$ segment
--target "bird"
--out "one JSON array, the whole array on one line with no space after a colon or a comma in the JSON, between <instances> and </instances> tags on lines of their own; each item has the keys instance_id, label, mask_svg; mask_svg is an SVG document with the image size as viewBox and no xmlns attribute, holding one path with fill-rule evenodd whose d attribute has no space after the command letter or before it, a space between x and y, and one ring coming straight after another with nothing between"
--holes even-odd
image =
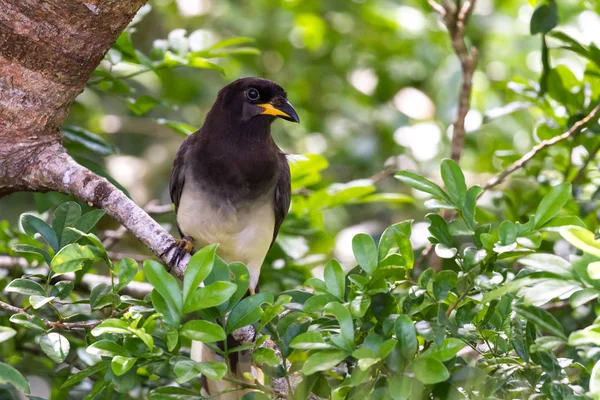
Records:
<instances>
[{"instance_id":1,"label":"bird","mask_svg":"<svg viewBox=\"0 0 600 400\"><path fill-rule=\"evenodd\" d=\"M254 77L246 77L234 81L221 89L201 128L186 138L178 150L173 165L169 187L171 199L175 206L177 226L182 238L176 242L176 251L169 264L175 266L185 254L206 245L218 243L217 254L227 262L241 261L247 266L249 274L249 293L254 294L257 288L261 267L268 252L274 243L291 203L291 185L290 170L286 155L277 145L271 135L271 124L278 119L299 123L299 116L288 100L285 90L277 84L266 79ZM197 361L213 361L219 357L206 346L194 341L190 357ZM209 393L228 387L226 382L209 389Z\"/></svg>"}]
</instances>

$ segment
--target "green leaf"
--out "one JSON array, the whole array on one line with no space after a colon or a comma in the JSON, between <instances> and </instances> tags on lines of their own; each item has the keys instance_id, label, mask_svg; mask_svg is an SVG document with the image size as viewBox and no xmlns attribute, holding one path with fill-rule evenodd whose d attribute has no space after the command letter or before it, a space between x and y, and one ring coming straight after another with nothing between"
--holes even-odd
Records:
<instances>
[{"instance_id":1,"label":"green leaf","mask_svg":"<svg viewBox=\"0 0 600 400\"><path fill-rule=\"evenodd\" d=\"M171 326L166 326L165 330L166 332L166 338L167 350L170 352L174 350L176 346L179 341L179 331Z\"/></svg>"},{"instance_id":2,"label":"green leaf","mask_svg":"<svg viewBox=\"0 0 600 400\"><path fill-rule=\"evenodd\" d=\"M245 297L248 291L250 280L250 275L248 269L243 263L235 262L225 266L225 271L227 271L229 277L232 272L235 276L234 282L237 286L236 290L227 303L224 303L217 308L223 313L230 310L239 303L240 300Z\"/></svg>"},{"instance_id":3,"label":"green leaf","mask_svg":"<svg viewBox=\"0 0 600 400\"><path fill-rule=\"evenodd\" d=\"M394 254L400 254L405 262L405 267L408 269L412 269L414 264L414 256L411 242L410 241L412 221L410 220L394 224L388 227L383 233L379 241L378 259L380 264L388 257Z\"/></svg>"},{"instance_id":4,"label":"green leaf","mask_svg":"<svg viewBox=\"0 0 600 400\"><path fill-rule=\"evenodd\" d=\"M241 400L270 400L269 396L261 392L257 392L253 391L245 394L241 397Z\"/></svg>"},{"instance_id":5,"label":"green leaf","mask_svg":"<svg viewBox=\"0 0 600 400\"><path fill-rule=\"evenodd\" d=\"M467 189L463 172L457 163L450 159L444 159L441 164L441 173L442 179L453 203L462 210L463 209L466 198Z\"/></svg>"},{"instance_id":6,"label":"green leaf","mask_svg":"<svg viewBox=\"0 0 600 400\"><path fill-rule=\"evenodd\" d=\"M596 299L600 295L600 291L596 289L590 288L580 290L573 293L570 297L569 301L572 308L574 309L583 305L591 301Z\"/></svg>"},{"instance_id":7,"label":"green leaf","mask_svg":"<svg viewBox=\"0 0 600 400\"><path fill-rule=\"evenodd\" d=\"M348 356L349 352L341 350L324 350L315 353L310 356L306 361L303 366L302 371L305 375L310 375L317 372L327 370L336 366Z\"/></svg>"},{"instance_id":8,"label":"green leaf","mask_svg":"<svg viewBox=\"0 0 600 400\"><path fill-rule=\"evenodd\" d=\"M398 376L392 376L389 380L389 393L393 400L409 400L412 392L412 380L408 377L404 375Z\"/></svg>"},{"instance_id":9,"label":"green leaf","mask_svg":"<svg viewBox=\"0 0 600 400\"><path fill-rule=\"evenodd\" d=\"M378 252L373 238L369 235L360 233L354 236L352 243L352 248L356 259L361 268L370 275L374 273L378 265Z\"/></svg>"},{"instance_id":10,"label":"green leaf","mask_svg":"<svg viewBox=\"0 0 600 400\"><path fill-rule=\"evenodd\" d=\"M516 241L518 234L518 229L516 224L511 221L505 220L500 224L498 232L498 236L501 244L504 246L514 243Z\"/></svg>"},{"instance_id":11,"label":"green leaf","mask_svg":"<svg viewBox=\"0 0 600 400\"><path fill-rule=\"evenodd\" d=\"M355 350L352 354L353 357L358 359L358 365L361 370L368 370L371 366L382 360L377 353L370 349L365 347L360 348Z\"/></svg>"},{"instance_id":12,"label":"green leaf","mask_svg":"<svg viewBox=\"0 0 600 400\"><path fill-rule=\"evenodd\" d=\"M43 321L38 317L34 317L30 319L24 314L20 313L12 315L9 319L10 322L23 326L29 329L44 331L47 329Z\"/></svg>"},{"instance_id":13,"label":"green leaf","mask_svg":"<svg viewBox=\"0 0 600 400\"><path fill-rule=\"evenodd\" d=\"M124 348L115 342L110 340L101 340L91 344L91 345L86 348L86 352L93 355L106 357L125 356L129 355Z\"/></svg>"},{"instance_id":14,"label":"green leaf","mask_svg":"<svg viewBox=\"0 0 600 400\"><path fill-rule=\"evenodd\" d=\"M556 216L564 206L571 198L571 183L561 183L561 184L554 186L546 196L542 199L535 212L534 223L535 228L539 228Z\"/></svg>"},{"instance_id":15,"label":"green leaf","mask_svg":"<svg viewBox=\"0 0 600 400\"><path fill-rule=\"evenodd\" d=\"M175 309L180 314L183 310L183 304L181 288L179 286L176 279L167 272L162 265L155 261L151 260L146 260L143 265L143 268L146 278L171 307Z\"/></svg>"},{"instance_id":16,"label":"green leaf","mask_svg":"<svg viewBox=\"0 0 600 400\"><path fill-rule=\"evenodd\" d=\"M126 373L136 364L137 358L128 357L120 356L115 356L111 362L111 369L114 374L118 376L124 375Z\"/></svg>"},{"instance_id":17,"label":"green leaf","mask_svg":"<svg viewBox=\"0 0 600 400\"><path fill-rule=\"evenodd\" d=\"M114 147L108 143L100 136L90 131L77 126L62 127L62 132L65 138L74 143L83 147L83 148L101 156L108 156L115 153ZM74 225L65 225L69 227Z\"/></svg>"},{"instance_id":18,"label":"green leaf","mask_svg":"<svg viewBox=\"0 0 600 400\"><path fill-rule=\"evenodd\" d=\"M70 344L68 340L63 336L55 332L52 332L44 335L40 338L40 345L43 352L53 361L60 364L65 360L69 353L70 349Z\"/></svg>"},{"instance_id":19,"label":"green leaf","mask_svg":"<svg viewBox=\"0 0 600 400\"><path fill-rule=\"evenodd\" d=\"M101 283L93 288L90 294L89 300L92 310L100 309L112 303L113 299L111 292L111 286L105 283Z\"/></svg>"},{"instance_id":20,"label":"green leaf","mask_svg":"<svg viewBox=\"0 0 600 400\"><path fill-rule=\"evenodd\" d=\"M66 299L71 293L74 288L74 283L70 281L59 281L52 287L51 292L51 296L57 297L61 299Z\"/></svg>"},{"instance_id":21,"label":"green leaf","mask_svg":"<svg viewBox=\"0 0 600 400\"><path fill-rule=\"evenodd\" d=\"M115 286L115 291L117 292L126 287L134 278L138 271L138 262L130 258L123 258L116 263L113 268L114 273L118 279L118 282Z\"/></svg>"},{"instance_id":22,"label":"green leaf","mask_svg":"<svg viewBox=\"0 0 600 400\"><path fill-rule=\"evenodd\" d=\"M262 292L246 298L239 302L233 309L227 318L226 329L228 333L232 332L242 327L252 324L260 319L262 315L262 310L259 306L264 303L273 303L273 295Z\"/></svg>"},{"instance_id":23,"label":"green leaf","mask_svg":"<svg viewBox=\"0 0 600 400\"><path fill-rule=\"evenodd\" d=\"M443 343L440 347L434 345L428 348L422 355L428 357L441 361L447 361L451 359L456 356L459 351L467 345L461 340L456 338L446 338Z\"/></svg>"},{"instance_id":24,"label":"green leaf","mask_svg":"<svg viewBox=\"0 0 600 400\"><path fill-rule=\"evenodd\" d=\"M157 123L167 127L179 134L186 137L197 131L197 128L181 122L163 119L162 118L157 120Z\"/></svg>"},{"instance_id":25,"label":"green leaf","mask_svg":"<svg viewBox=\"0 0 600 400\"><path fill-rule=\"evenodd\" d=\"M329 292L343 301L345 292L345 275L343 270L340 264L335 260L331 260L326 266L324 270L324 278L325 284Z\"/></svg>"},{"instance_id":26,"label":"green leaf","mask_svg":"<svg viewBox=\"0 0 600 400\"><path fill-rule=\"evenodd\" d=\"M99 363L84 369L70 376L62 385L59 389L65 389L78 383L82 381L88 377L93 375L103 370L108 367L108 362L99 362Z\"/></svg>"},{"instance_id":27,"label":"green leaf","mask_svg":"<svg viewBox=\"0 0 600 400\"><path fill-rule=\"evenodd\" d=\"M112 266L112 263L101 240L94 234L90 233L86 233L77 229L72 227L68 227L65 231L70 231L76 233L80 237L84 237L91 242L94 248L90 249L96 253L97 258L100 258L105 261L106 265L110 267Z\"/></svg>"},{"instance_id":28,"label":"green leaf","mask_svg":"<svg viewBox=\"0 0 600 400\"><path fill-rule=\"evenodd\" d=\"M511 344L520 358L525 362L529 362L530 358L529 353L529 347L527 344L524 330L520 319L516 315L511 318L510 325L510 339Z\"/></svg>"},{"instance_id":29,"label":"green leaf","mask_svg":"<svg viewBox=\"0 0 600 400\"><path fill-rule=\"evenodd\" d=\"M113 318L106 320L92 330L91 332L93 336L99 336L106 333L125 334L129 334L129 325L125 321Z\"/></svg>"},{"instance_id":30,"label":"green leaf","mask_svg":"<svg viewBox=\"0 0 600 400\"><path fill-rule=\"evenodd\" d=\"M150 96L144 95L136 99L134 98L128 98L126 102L127 108L133 112L136 116L142 116L146 114L154 108L155 106L159 104L159 101L154 98Z\"/></svg>"},{"instance_id":31,"label":"green leaf","mask_svg":"<svg viewBox=\"0 0 600 400\"><path fill-rule=\"evenodd\" d=\"M46 296L46 292L42 286L36 282L30 279L19 278L14 280L13 280L6 286L5 291L8 292L12 292L30 296L33 295Z\"/></svg>"},{"instance_id":32,"label":"green leaf","mask_svg":"<svg viewBox=\"0 0 600 400\"><path fill-rule=\"evenodd\" d=\"M512 308L520 315L535 324L541 329L558 337L565 339L567 338L565 334L562 326L554 316L547 311L537 307L517 303Z\"/></svg>"},{"instance_id":33,"label":"green leaf","mask_svg":"<svg viewBox=\"0 0 600 400\"><path fill-rule=\"evenodd\" d=\"M600 257L600 241L596 240L594 233L584 228L577 226L563 226L559 231L562 237L573 246L589 254Z\"/></svg>"},{"instance_id":34,"label":"green leaf","mask_svg":"<svg viewBox=\"0 0 600 400\"><path fill-rule=\"evenodd\" d=\"M150 391L148 396L149 400L199 400L198 390L191 390L179 387L166 386L153 389Z\"/></svg>"},{"instance_id":35,"label":"green leaf","mask_svg":"<svg viewBox=\"0 0 600 400\"><path fill-rule=\"evenodd\" d=\"M68 227L74 226L75 222L81 217L81 207L76 202L70 201L62 204L57 207L53 214L52 227L56 235L59 240L59 246L65 246L64 239L63 239L65 228Z\"/></svg>"},{"instance_id":36,"label":"green leaf","mask_svg":"<svg viewBox=\"0 0 600 400\"><path fill-rule=\"evenodd\" d=\"M184 324L184 325L181 329L180 335L187 338L205 343L210 343L226 339L226 335L222 327L212 322L201 320L193 320Z\"/></svg>"},{"instance_id":37,"label":"green leaf","mask_svg":"<svg viewBox=\"0 0 600 400\"><path fill-rule=\"evenodd\" d=\"M103 379L98 379L93 385L90 391L84 396L82 400L94 400L96 397L98 395L104 390L110 387L112 387L112 385L111 381ZM110 392L110 388L106 391Z\"/></svg>"},{"instance_id":38,"label":"green leaf","mask_svg":"<svg viewBox=\"0 0 600 400\"><path fill-rule=\"evenodd\" d=\"M348 308L337 302L331 302L325 306L323 314L328 315L334 316L337 320L340 326L341 336L343 340L344 349L351 351L354 347L354 326L353 322L352 317Z\"/></svg>"},{"instance_id":39,"label":"green leaf","mask_svg":"<svg viewBox=\"0 0 600 400\"><path fill-rule=\"evenodd\" d=\"M220 362L200 362L195 364L195 369L210 380L217 381L221 380L227 372L227 364Z\"/></svg>"},{"instance_id":40,"label":"green leaf","mask_svg":"<svg viewBox=\"0 0 600 400\"><path fill-rule=\"evenodd\" d=\"M399 349L401 354L405 359L410 360L414 357L418 349L417 334L413 321L406 315L401 315L396 319L395 326L395 331Z\"/></svg>"},{"instance_id":41,"label":"green leaf","mask_svg":"<svg viewBox=\"0 0 600 400\"><path fill-rule=\"evenodd\" d=\"M452 236L450 233L447 221L442 217L438 214L429 213L425 217L431 223L428 229L430 233L438 242L443 244L449 248L453 247L452 244Z\"/></svg>"},{"instance_id":42,"label":"green leaf","mask_svg":"<svg viewBox=\"0 0 600 400\"><path fill-rule=\"evenodd\" d=\"M572 332L568 339L568 343L570 346L574 346L591 345L600 346L600 334L599 330L597 326L591 325L586 328Z\"/></svg>"},{"instance_id":43,"label":"green leaf","mask_svg":"<svg viewBox=\"0 0 600 400\"><path fill-rule=\"evenodd\" d=\"M167 302L160 294L155 288L152 292L152 303L157 312L162 313L163 317L166 324L172 327L178 327L181 321L181 317L179 311L173 307L173 305Z\"/></svg>"},{"instance_id":44,"label":"green leaf","mask_svg":"<svg viewBox=\"0 0 600 400\"><path fill-rule=\"evenodd\" d=\"M586 226L585 224L579 217L570 215L566 215L562 216L560 215L553 218L543 225L539 230L546 231L557 231L558 233L560 227L568 225L572 225L579 226L585 228Z\"/></svg>"},{"instance_id":45,"label":"green leaf","mask_svg":"<svg viewBox=\"0 0 600 400\"><path fill-rule=\"evenodd\" d=\"M255 350L252 354L252 358L258 365L265 364L270 366L274 366L281 363L281 358L277 356L274 350L270 348L262 347Z\"/></svg>"},{"instance_id":46,"label":"green leaf","mask_svg":"<svg viewBox=\"0 0 600 400\"><path fill-rule=\"evenodd\" d=\"M462 210L462 215L468 227L472 230L476 229L477 223L475 218L477 199L483 192L483 190L480 186L476 185L471 187L467 191L466 196Z\"/></svg>"},{"instance_id":47,"label":"green leaf","mask_svg":"<svg viewBox=\"0 0 600 400\"><path fill-rule=\"evenodd\" d=\"M22 244L15 244L12 248L13 251L21 253L25 253L32 254L41 255L46 263L50 265L52 258L48 252L44 250L30 245Z\"/></svg>"},{"instance_id":48,"label":"green leaf","mask_svg":"<svg viewBox=\"0 0 600 400\"><path fill-rule=\"evenodd\" d=\"M333 301L337 301L336 297L330 294L321 294L319 295L314 295L310 297L304 302L302 310L307 313L321 313L325 305Z\"/></svg>"},{"instance_id":49,"label":"green leaf","mask_svg":"<svg viewBox=\"0 0 600 400\"><path fill-rule=\"evenodd\" d=\"M21 373L11 366L7 364L0 362L0 384L12 384L16 388L21 391L26 393L30 393L29 383L25 377Z\"/></svg>"},{"instance_id":50,"label":"green leaf","mask_svg":"<svg viewBox=\"0 0 600 400\"><path fill-rule=\"evenodd\" d=\"M216 250L219 245L210 245L204 247L196 252L191 258L186 269L183 282L183 301L187 308L190 304L188 300L191 293L197 289L201 282L203 282L212 270L214 263Z\"/></svg>"},{"instance_id":51,"label":"green leaf","mask_svg":"<svg viewBox=\"0 0 600 400\"><path fill-rule=\"evenodd\" d=\"M232 37L234 38L229 38L221 40L214 44L210 49L218 49L228 47L235 46L243 44L254 43L255 39L248 37Z\"/></svg>"},{"instance_id":52,"label":"green leaf","mask_svg":"<svg viewBox=\"0 0 600 400\"><path fill-rule=\"evenodd\" d=\"M217 306L227 301L236 291L237 287L234 283L223 281L217 281L205 287L198 287L188 298L184 312L185 313L189 313L194 311Z\"/></svg>"},{"instance_id":53,"label":"green leaf","mask_svg":"<svg viewBox=\"0 0 600 400\"><path fill-rule=\"evenodd\" d=\"M420 175L409 171L399 171L394 177L412 188L432 195L437 198L442 199L450 203L452 202L450 197L441 189L441 187Z\"/></svg>"},{"instance_id":54,"label":"green leaf","mask_svg":"<svg viewBox=\"0 0 600 400\"><path fill-rule=\"evenodd\" d=\"M532 36L539 33L544 34L549 32L558 25L559 19L557 5L555 1L550 1L549 3L543 2L535 9L530 22L530 32Z\"/></svg>"},{"instance_id":55,"label":"green leaf","mask_svg":"<svg viewBox=\"0 0 600 400\"><path fill-rule=\"evenodd\" d=\"M427 385L434 384L446 381L449 377L449 372L442 362L433 358L425 357L421 357L414 360L411 365L413 373L418 380Z\"/></svg>"},{"instance_id":56,"label":"green leaf","mask_svg":"<svg viewBox=\"0 0 600 400\"><path fill-rule=\"evenodd\" d=\"M54 273L61 274L81 270L85 261L97 259L96 254L91 250L90 246L83 246L76 243L72 243L61 249L53 258L50 267Z\"/></svg>"},{"instance_id":57,"label":"green leaf","mask_svg":"<svg viewBox=\"0 0 600 400\"><path fill-rule=\"evenodd\" d=\"M60 249L58 239L54 231L47 223L35 216L28 214L23 214L20 219L21 225L26 234L33 238L35 237L35 234L39 233L52 248L56 252Z\"/></svg>"},{"instance_id":58,"label":"green leaf","mask_svg":"<svg viewBox=\"0 0 600 400\"><path fill-rule=\"evenodd\" d=\"M199 373L195 368L196 362L192 360L188 359L182 359L184 360L177 361L173 367L173 371L177 377L176 382L180 384L183 384L197 377Z\"/></svg>"},{"instance_id":59,"label":"green leaf","mask_svg":"<svg viewBox=\"0 0 600 400\"><path fill-rule=\"evenodd\" d=\"M309 331L301 334L297 336L291 341L290 346L295 349L307 350L320 349L330 349L334 348L332 345L325 343L321 333L316 331Z\"/></svg>"},{"instance_id":60,"label":"green leaf","mask_svg":"<svg viewBox=\"0 0 600 400\"><path fill-rule=\"evenodd\" d=\"M289 303L292 299L292 297L288 295L280 295L275 303L266 307L261 317L261 324L258 330L259 331L265 326L276 317L280 315L285 308L283 305Z\"/></svg>"},{"instance_id":61,"label":"green leaf","mask_svg":"<svg viewBox=\"0 0 600 400\"><path fill-rule=\"evenodd\" d=\"M16 331L10 327L0 326L0 343L1 343L10 339L16 335Z\"/></svg>"},{"instance_id":62,"label":"green leaf","mask_svg":"<svg viewBox=\"0 0 600 400\"><path fill-rule=\"evenodd\" d=\"M573 278L571 263L561 257L551 254L537 253L539 254L531 254L521 258L520 263L536 271L549 272L569 278Z\"/></svg>"},{"instance_id":63,"label":"green leaf","mask_svg":"<svg viewBox=\"0 0 600 400\"><path fill-rule=\"evenodd\" d=\"M595 364L590 374L590 379L589 384L590 394L595 398L597 398L597 395L600 394L600 360L595 363Z\"/></svg>"},{"instance_id":64,"label":"green leaf","mask_svg":"<svg viewBox=\"0 0 600 400\"><path fill-rule=\"evenodd\" d=\"M80 217L75 223L74 228L81 232L88 233L98 222L105 214L105 210L96 209L88 212ZM76 231L70 230L64 230L61 241L61 245L64 246L73 242L74 242L80 238L80 235Z\"/></svg>"},{"instance_id":65,"label":"green leaf","mask_svg":"<svg viewBox=\"0 0 600 400\"><path fill-rule=\"evenodd\" d=\"M49 297L34 295L29 297L29 299L30 303L34 310L35 309L39 309L45 305L55 300L54 296Z\"/></svg>"}]
</instances>

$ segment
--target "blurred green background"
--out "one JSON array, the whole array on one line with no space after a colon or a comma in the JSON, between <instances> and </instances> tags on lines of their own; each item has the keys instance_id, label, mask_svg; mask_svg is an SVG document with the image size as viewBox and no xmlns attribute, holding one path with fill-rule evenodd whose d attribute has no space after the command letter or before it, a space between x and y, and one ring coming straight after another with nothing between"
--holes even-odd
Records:
<instances>
[{"instance_id":1,"label":"blurred green background","mask_svg":"<svg viewBox=\"0 0 600 400\"><path fill-rule=\"evenodd\" d=\"M101 142L95 155L77 145L80 137L66 129L72 155L80 155L104 168L141 206L154 199L168 204L168 181L173 157L184 136L165 125L165 121L178 121L198 129L220 88L229 82L243 76L259 76L274 80L285 88L302 121L299 125L277 121L272 128L276 142L289 154L320 154L330 164L310 189L324 188L335 182L347 182L371 176L391 163L402 169L414 169L437 181L440 160L448 156L460 80L460 66L453 52L446 29L426 1L346 0L309 1L291 0L284 1L152 0L140 12L130 31L134 47L152 58L163 57L167 48L174 54L184 55L208 48L220 40L242 36L254 39L237 53L211 60L225 71L177 66L142 73L143 64L128 62L125 51L111 51L73 107L65 126L78 126L101 137L110 147ZM461 163L470 185L487 181L514 154L521 155L536 143L535 124L542 111L528 105L526 97L518 93L522 83L536 84L542 68L540 37L528 34L534 2L522 0L478 0L468 31L468 41L479 49L479 62L473 83L472 108L466 119L467 139ZM360 231L377 235L391 222L407 219L422 221L426 210L420 205L399 201L326 207L318 224L304 224L289 217L280 244L289 239L288 248L301 248L306 237L310 237L311 253L325 255L337 248L336 256L344 261L352 235ZM560 29L584 43L600 43L600 5L595 1L559 1ZM59 203L65 196L19 193L0 199L0 218L15 224L20 213ZM585 62L562 50L552 50L552 65L565 64L582 80ZM378 184L380 191L395 192L410 190L392 178ZM146 254L141 245L132 239L119 244L121 250ZM426 243L425 225L417 223L414 228L417 245ZM173 224L173 215L159 216L161 222ZM105 218L103 227L116 228L116 224ZM296 265L318 264L318 258ZM297 260L309 253L300 250ZM304 236L302 227L312 227ZM512 102L514 109L503 107ZM103 79L110 75L121 79ZM559 46L551 40L550 47Z\"/></svg>"}]
</instances>

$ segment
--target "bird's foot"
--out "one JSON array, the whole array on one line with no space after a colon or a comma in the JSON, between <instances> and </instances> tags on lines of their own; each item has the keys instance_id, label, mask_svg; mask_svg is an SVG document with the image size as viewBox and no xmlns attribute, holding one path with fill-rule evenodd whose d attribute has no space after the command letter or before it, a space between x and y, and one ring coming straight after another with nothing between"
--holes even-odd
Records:
<instances>
[{"instance_id":1,"label":"bird's foot","mask_svg":"<svg viewBox=\"0 0 600 400\"><path fill-rule=\"evenodd\" d=\"M193 238L189 236L185 236L181 239L178 239L173 245L166 250L163 254L169 253L172 249L175 249L174 253L167 265L168 266L167 271L170 272L174 266L178 265L179 263L186 254L191 254L193 247Z\"/></svg>"}]
</instances>

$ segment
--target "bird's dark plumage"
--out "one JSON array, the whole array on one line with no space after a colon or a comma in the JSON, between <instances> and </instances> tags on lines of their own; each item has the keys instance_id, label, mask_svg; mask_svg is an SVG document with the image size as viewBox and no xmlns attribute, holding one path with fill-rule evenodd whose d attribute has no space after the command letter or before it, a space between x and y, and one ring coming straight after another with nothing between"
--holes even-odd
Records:
<instances>
[{"instance_id":1,"label":"bird's dark plumage","mask_svg":"<svg viewBox=\"0 0 600 400\"><path fill-rule=\"evenodd\" d=\"M268 251L272 246L290 206L291 194L290 171L285 154L278 148L270 134L271 123L278 117L295 122L299 121L296 112L287 100L286 92L278 85L268 80L257 78L244 78L229 84L220 91L200 130L186 138L177 153L174 163L169 187L171 199L176 206L177 224L181 235L190 238L196 248L219 242L218 253L226 262L241 261L247 265L250 276L249 290L252 294L256 287L261 266ZM214 361L218 357L216 353L198 342L192 342L191 358L197 361ZM231 369L242 379L243 373L250 372L251 358L248 354L236 354L236 359ZM209 393L218 393L232 384L225 382L207 382L205 387ZM240 398L239 392L220 396L224 400Z\"/></svg>"},{"instance_id":2,"label":"bird's dark plumage","mask_svg":"<svg viewBox=\"0 0 600 400\"><path fill-rule=\"evenodd\" d=\"M178 151L173 167L170 185L170 196L176 208L178 225L181 235L193 237L196 248L214 242L220 243L219 253L227 262L240 261L247 263L251 277L251 290L256 285L259 270L266 253L273 243L289 208L291 195L289 166L285 155L274 142L270 134L270 125L278 117L298 123L298 116L288 101L285 91L278 85L268 80L257 78L243 78L229 84L220 91L214 104L207 115L203 127L185 140Z\"/></svg>"}]
</instances>

